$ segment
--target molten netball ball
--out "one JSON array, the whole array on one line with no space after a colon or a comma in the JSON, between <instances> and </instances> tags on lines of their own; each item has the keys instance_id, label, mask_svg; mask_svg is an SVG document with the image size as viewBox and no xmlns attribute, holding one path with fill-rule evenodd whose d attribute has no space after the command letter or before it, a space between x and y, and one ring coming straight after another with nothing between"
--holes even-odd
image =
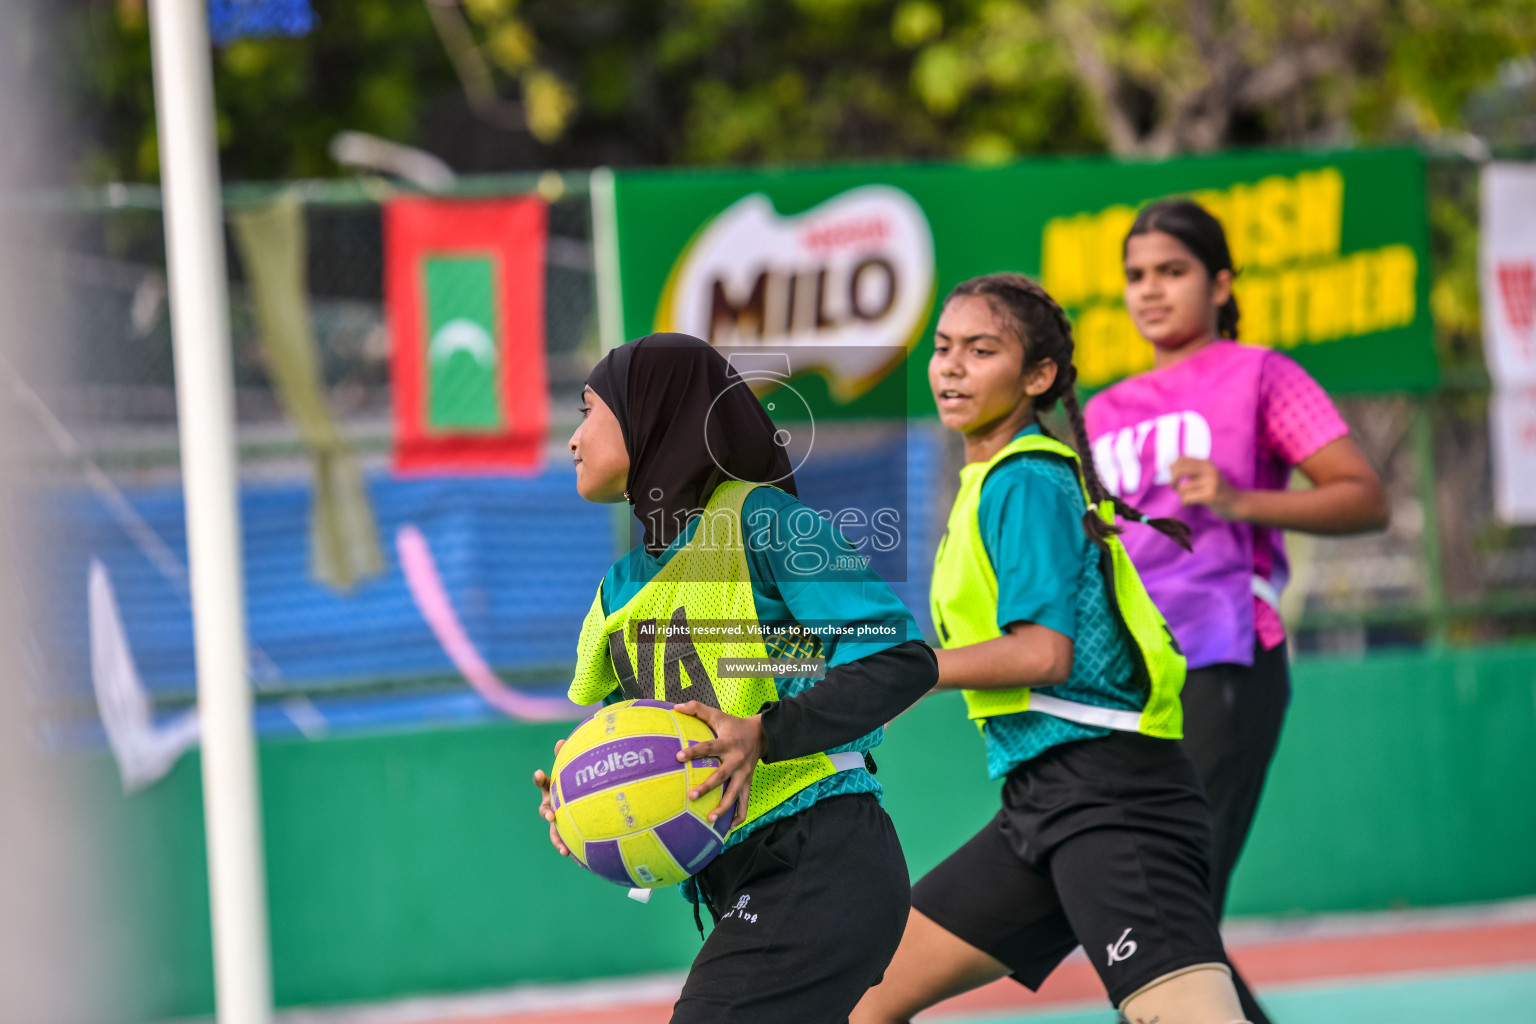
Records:
<instances>
[{"instance_id":1,"label":"molten netball ball","mask_svg":"<svg viewBox=\"0 0 1536 1024\"><path fill-rule=\"evenodd\" d=\"M552 770L552 801L558 833L576 861L598 876L625 887L653 888L676 884L697 873L720 852L732 821L732 811L725 811L712 826L706 816L719 805L721 786L690 802L687 793L719 767L713 756L678 762L676 752L714 737L712 729L700 719L676 712L672 703L654 700L631 700L608 706L577 726L560 750Z\"/></svg>"}]
</instances>

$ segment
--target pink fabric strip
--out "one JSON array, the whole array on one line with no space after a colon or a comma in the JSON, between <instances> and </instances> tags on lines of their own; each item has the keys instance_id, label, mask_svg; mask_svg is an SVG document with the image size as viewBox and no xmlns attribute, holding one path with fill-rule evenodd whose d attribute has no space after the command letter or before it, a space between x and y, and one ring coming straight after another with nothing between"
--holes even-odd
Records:
<instances>
[{"instance_id":1,"label":"pink fabric strip","mask_svg":"<svg viewBox=\"0 0 1536 1024\"><path fill-rule=\"evenodd\" d=\"M426 538L414 524L405 524L397 531L396 544L404 575L416 605L451 661L470 684L487 702L511 718L529 721L549 721L582 718L587 712L563 697L553 698L522 693L504 684L485 661L463 628L443 585Z\"/></svg>"}]
</instances>

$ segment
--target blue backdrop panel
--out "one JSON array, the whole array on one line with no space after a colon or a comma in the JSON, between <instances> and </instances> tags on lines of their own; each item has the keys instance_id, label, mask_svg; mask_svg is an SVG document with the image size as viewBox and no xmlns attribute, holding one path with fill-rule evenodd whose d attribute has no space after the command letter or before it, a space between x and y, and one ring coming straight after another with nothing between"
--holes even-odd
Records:
<instances>
[{"instance_id":1,"label":"blue backdrop panel","mask_svg":"<svg viewBox=\"0 0 1536 1024\"><path fill-rule=\"evenodd\" d=\"M240 498L249 631L258 682L289 685L400 680L455 671L413 602L395 556L394 535L402 524L417 524L431 546L446 588L466 630L491 666L522 673L527 683L563 684L581 621L614 554L610 507L588 504L575 493L573 470L563 465L530 478L369 479L387 565L386 573L343 595L313 581L308 573L309 485L245 481ZM42 509L44 584L34 603L47 700L91 700L86 584L89 558L99 557L111 573L130 645L145 684L160 696L191 695L195 687L191 613L184 593L156 569L93 493L72 491L53 495ZM800 494L815 509L903 510L903 546L874 562L926 628L927 561L933 548L931 499L938 447L928 433L895 431L813 459L796 475ZM174 552L185 560L186 540L181 488L161 487L130 491L129 501ZM429 711L417 702L378 712L393 722ZM467 690L448 699L476 703Z\"/></svg>"}]
</instances>

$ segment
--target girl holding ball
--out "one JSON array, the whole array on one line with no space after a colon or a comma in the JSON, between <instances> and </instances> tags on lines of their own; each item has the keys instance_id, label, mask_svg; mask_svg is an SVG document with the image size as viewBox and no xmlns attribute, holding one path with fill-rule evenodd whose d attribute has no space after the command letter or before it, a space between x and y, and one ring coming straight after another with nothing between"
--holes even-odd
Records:
<instances>
[{"instance_id":1,"label":"girl holding ball","mask_svg":"<svg viewBox=\"0 0 1536 1024\"><path fill-rule=\"evenodd\" d=\"M644 529L643 541L609 568L582 628L570 698L580 705L623 699L662 699L705 721L717 735L677 758L719 758L720 767L693 795L724 787L711 821L732 813L726 846L687 886L715 921L673 1011L673 1024L840 1022L883 972L898 942L909 910L908 869L867 758L888 722L933 687L935 659L907 609L828 521L798 500L788 457L764 408L722 355L699 338L659 333L616 348L592 370L583 393L583 421L570 440L578 492L591 502L629 501ZM724 658L824 657L825 677L734 678L719 671ZM796 625L800 642L689 639L686 625L704 620ZM534 775L556 850L569 854L554 828L547 775ZM664 641L644 642L636 626L659 621L681 629Z\"/></svg>"}]
</instances>

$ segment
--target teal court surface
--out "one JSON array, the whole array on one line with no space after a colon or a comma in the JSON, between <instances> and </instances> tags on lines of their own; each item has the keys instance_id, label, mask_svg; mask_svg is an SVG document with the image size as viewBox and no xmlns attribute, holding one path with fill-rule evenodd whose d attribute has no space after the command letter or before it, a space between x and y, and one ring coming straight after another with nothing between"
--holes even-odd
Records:
<instances>
[{"instance_id":1,"label":"teal court surface","mask_svg":"<svg viewBox=\"0 0 1536 1024\"><path fill-rule=\"evenodd\" d=\"M1418 976L1388 976L1355 983L1277 986L1263 993L1263 1004L1276 1024L1365 1024L1379 1021L1394 1024L1475 1024L1529 1020L1536 1011L1536 967ZM957 1014L931 1012L918 1019L936 1024L1114 1024L1117 1016L1101 1004L1078 1010Z\"/></svg>"},{"instance_id":2,"label":"teal court surface","mask_svg":"<svg viewBox=\"0 0 1536 1024\"><path fill-rule=\"evenodd\" d=\"M1278 1024L1509 1024L1536 1019L1536 898L1477 907L1235 923L1226 932L1228 950ZM448 995L426 995L379 1004L289 1009L277 1015L278 1024L666 1024L683 976L670 974ZM1116 1024L1087 956L1080 950L1067 959L1036 994L1005 980L953 999L918 1016L918 1024Z\"/></svg>"}]
</instances>

